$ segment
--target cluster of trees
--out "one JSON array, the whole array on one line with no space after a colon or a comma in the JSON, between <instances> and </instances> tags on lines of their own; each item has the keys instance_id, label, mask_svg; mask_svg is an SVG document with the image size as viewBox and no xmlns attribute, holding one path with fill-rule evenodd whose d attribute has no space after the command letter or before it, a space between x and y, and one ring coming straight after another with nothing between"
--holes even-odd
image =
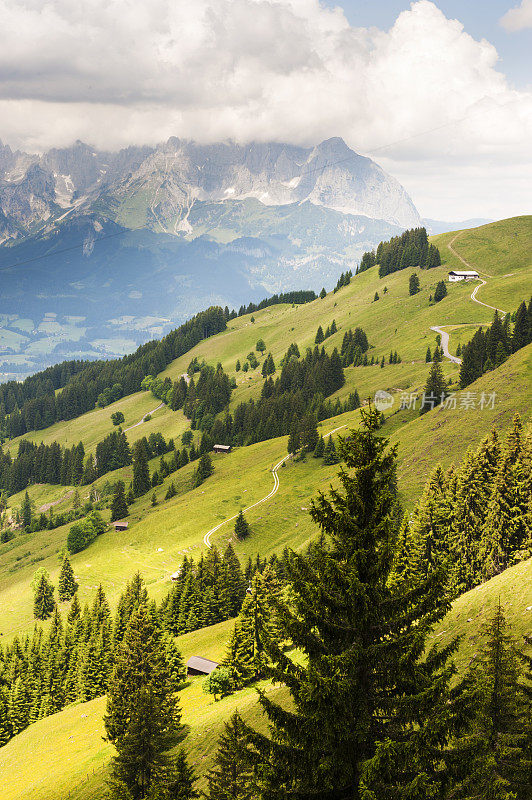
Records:
<instances>
[{"instance_id":1,"label":"cluster of trees","mask_svg":"<svg viewBox=\"0 0 532 800\"><path fill-rule=\"evenodd\" d=\"M186 386L186 393L181 381L174 385L171 401L171 407L175 409L182 407L185 414L191 421L192 428L211 428L216 415L227 406L231 396L232 386L228 376L220 364L215 368L205 365L201 369L197 382L192 377Z\"/></svg>"},{"instance_id":2,"label":"cluster of trees","mask_svg":"<svg viewBox=\"0 0 532 800\"><path fill-rule=\"evenodd\" d=\"M506 441L502 443L495 428L483 441L477 451L469 450L460 464L445 471L440 466L434 470L413 513L404 520L397 553L395 570L398 575L414 584L445 563L450 562L449 586L454 596L472 588L532 554L532 431L524 435L520 418L516 416Z\"/></svg>"},{"instance_id":3,"label":"cluster of trees","mask_svg":"<svg viewBox=\"0 0 532 800\"><path fill-rule=\"evenodd\" d=\"M324 340L332 335L337 332L337 326L334 318L330 326L327 326L325 334L321 325L320 324L318 328L315 337L315 344L317 345L321 344Z\"/></svg>"},{"instance_id":4,"label":"cluster of trees","mask_svg":"<svg viewBox=\"0 0 532 800\"><path fill-rule=\"evenodd\" d=\"M171 590L162 603L160 609L160 616L166 630L173 635L177 635L199 629L237 616L242 605L248 583L234 550L229 543L222 556L216 547L212 547L195 563L193 559L185 556Z\"/></svg>"},{"instance_id":5,"label":"cluster of trees","mask_svg":"<svg viewBox=\"0 0 532 800\"><path fill-rule=\"evenodd\" d=\"M83 550L91 544L97 537L107 530L108 526L98 511L94 510L83 519L71 526L67 538L67 548L70 554L74 554Z\"/></svg>"},{"instance_id":6,"label":"cluster of trees","mask_svg":"<svg viewBox=\"0 0 532 800\"><path fill-rule=\"evenodd\" d=\"M473 382L485 372L495 368L505 361L508 356L532 342L532 298L528 306L523 300L514 316L513 330L510 326L510 315L506 315L503 321L496 310L492 323L485 331L480 327L470 341L461 348L462 363L460 371L460 387L464 388Z\"/></svg>"},{"instance_id":7,"label":"cluster of trees","mask_svg":"<svg viewBox=\"0 0 532 800\"><path fill-rule=\"evenodd\" d=\"M369 345L366 333L357 326L353 332L350 328L344 335L340 352L342 359L343 366L346 367L351 365L358 366L364 362L364 354L369 350Z\"/></svg>"},{"instance_id":8,"label":"cluster of trees","mask_svg":"<svg viewBox=\"0 0 532 800\"><path fill-rule=\"evenodd\" d=\"M352 271L348 270L340 276L333 291L334 294L341 288L350 284L352 276Z\"/></svg>"},{"instance_id":9,"label":"cluster of trees","mask_svg":"<svg viewBox=\"0 0 532 800\"><path fill-rule=\"evenodd\" d=\"M379 244L376 252L372 251L364 253L357 272L362 272L377 264L379 265L379 277L407 268L418 267L426 269L441 265L441 257L437 247L429 243L426 229L422 227L409 230L400 235Z\"/></svg>"},{"instance_id":10,"label":"cluster of trees","mask_svg":"<svg viewBox=\"0 0 532 800\"><path fill-rule=\"evenodd\" d=\"M45 620L49 618L57 607L54 598L55 587L51 582L49 574L44 568L40 568L34 575L31 586L34 592L34 616L36 619ZM70 601L77 591L78 585L68 555L65 555L62 562L58 585L58 598L60 602ZM101 525L101 517L97 522Z\"/></svg>"},{"instance_id":11,"label":"cluster of trees","mask_svg":"<svg viewBox=\"0 0 532 800\"><path fill-rule=\"evenodd\" d=\"M57 421L72 419L94 408L100 395L107 398L107 389L113 395L120 390L120 396L125 396L140 390L142 381L146 375L155 375L161 372L171 361L189 351L200 341L225 329L227 322L224 311L218 307L212 307L198 314L160 340L153 340L141 346L131 355L108 361L82 362L66 362L70 365L70 379L62 384L62 365L58 365L52 374L47 370L32 377L30 385L25 380L17 393L16 385L7 384L0 389L0 428L5 415L5 427L8 437L13 438L29 431L45 428ZM55 389L61 386L63 390L55 395ZM79 364L85 365L77 370Z\"/></svg>"},{"instance_id":12,"label":"cluster of trees","mask_svg":"<svg viewBox=\"0 0 532 800\"><path fill-rule=\"evenodd\" d=\"M290 433L294 419L299 420L309 413L322 420L327 411L323 400L341 387L345 381L340 357L336 348L330 356L322 349L317 347L313 350L308 349L305 358L299 359L294 355L284 360L280 376L275 381L270 376L264 383L260 399L257 403L253 400L238 405L232 417L228 415L224 421L219 420L214 424L211 433L219 443L241 445L253 443Z\"/></svg>"},{"instance_id":13,"label":"cluster of trees","mask_svg":"<svg viewBox=\"0 0 532 800\"><path fill-rule=\"evenodd\" d=\"M434 349L433 353L431 353L430 344L427 348L425 358L425 362L429 363L433 361L436 362L442 362L444 357L443 349L438 343ZM458 351L456 355L461 355Z\"/></svg>"},{"instance_id":14,"label":"cluster of trees","mask_svg":"<svg viewBox=\"0 0 532 800\"><path fill-rule=\"evenodd\" d=\"M0 744L4 744L11 738L33 722L58 711L76 700L87 701L103 695L108 691L113 668L131 618L141 605L148 609L147 591L141 577L137 574L126 587L119 601L116 613L113 617L101 585L97 590L93 603L82 608L75 593L65 618L53 602L48 632L37 626L31 636L17 637L5 648L0 647ZM167 634L157 609L152 603L148 610L164 645L164 654L176 687L183 684L187 674L182 658L172 637ZM61 600L67 600L75 582L69 562L69 569L63 565L59 584ZM62 587L68 590L61 595ZM41 574L39 584L44 580Z\"/></svg>"},{"instance_id":15,"label":"cluster of trees","mask_svg":"<svg viewBox=\"0 0 532 800\"><path fill-rule=\"evenodd\" d=\"M317 299L316 293L312 290L296 290L288 292L276 294L269 298L265 298L257 304L249 302L248 306L240 306L238 314L234 311L229 315L229 319L233 318L237 316L241 316L255 312L275 304L304 304Z\"/></svg>"},{"instance_id":16,"label":"cluster of trees","mask_svg":"<svg viewBox=\"0 0 532 800\"><path fill-rule=\"evenodd\" d=\"M511 636L500 604L484 628L484 642L464 677L456 683L452 658L458 640L440 647L429 640L435 625L443 619L450 606L448 562L416 577L415 583L406 575L397 573L393 555L400 535L401 517L396 485L396 450L375 433L380 425L376 411L364 412L364 428L343 441L340 451L348 469L339 473L340 488L315 499L310 513L322 532L306 553L287 553L283 570L289 589L282 594L273 586L262 591L258 580L252 585L258 597L247 597L230 643L227 664L238 685L262 676L286 686L293 700L289 710L266 692L259 692L259 701L269 721L269 732L256 731L235 714L226 727L209 781L208 797L256 798L260 800L286 796L331 798L444 798L497 797L503 800L528 800L531 794L530 751L532 732L532 661L519 651L519 643ZM291 659L284 646L287 641L301 656Z\"/></svg>"},{"instance_id":17,"label":"cluster of trees","mask_svg":"<svg viewBox=\"0 0 532 800\"><path fill-rule=\"evenodd\" d=\"M131 449L126 434L121 429L112 432L96 445L96 456L95 461L90 454L86 464L82 482L87 484L93 482L96 478L116 469L130 465L132 461Z\"/></svg>"},{"instance_id":18,"label":"cluster of trees","mask_svg":"<svg viewBox=\"0 0 532 800\"><path fill-rule=\"evenodd\" d=\"M32 483L44 483L68 485L76 485L81 483L84 473L84 460L85 452L82 442L70 448L63 448L55 441L51 445L37 444L27 440L22 440L19 444L17 455L14 459L0 447L0 491L4 491L8 494L18 493Z\"/></svg>"},{"instance_id":19,"label":"cluster of trees","mask_svg":"<svg viewBox=\"0 0 532 800\"><path fill-rule=\"evenodd\" d=\"M97 445L95 458L91 453L86 459L82 442L70 448L62 448L56 441L49 445L37 445L27 440L20 441L17 455L14 459L0 447L0 491L7 495L19 492L31 484L38 483L60 484L69 486L88 485L106 473L134 463L134 470L139 471L139 465L136 466L126 434L120 429L110 433ZM174 451L174 458L168 465L167 475L172 469L172 463L175 469L198 456L194 449L183 463L183 455L175 452L173 440L166 443L161 433L152 433L149 438L144 437L140 440L145 457L141 464L147 468L147 461L155 456ZM138 442L134 447L139 450Z\"/></svg>"},{"instance_id":20,"label":"cluster of trees","mask_svg":"<svg viewBox=\"0 0 532 800\"><path fill-rule=\"evenodd\" d=\"M271 375L275 374L276 370L275 362L271 353L270 352L265 359L262 366L261 373L264 379Z\"/></svg>"}]
</instances>

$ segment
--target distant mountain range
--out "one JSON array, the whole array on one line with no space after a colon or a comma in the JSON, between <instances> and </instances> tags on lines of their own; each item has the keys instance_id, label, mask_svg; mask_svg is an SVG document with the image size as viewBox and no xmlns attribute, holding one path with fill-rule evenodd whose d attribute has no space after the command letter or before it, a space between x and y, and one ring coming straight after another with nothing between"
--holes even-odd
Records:
<instances>
[{"instance_id":1,"label":"distant mountain range","mask_svg":"<svg viewBox=\"0 0 532 800\"><path fill-rule=\"evenodd\" d=\"M435 220L426 218L422 220L423 224L426 228L428 233L434 235L454 231L469 229L481 226L492 222L495 220L482 218L475 218L454 222L450 222Z\"/></svg>"},{"instance_id":2,"label":"distant mountain range","mask_svg":"<svg viewBox=\"0 0 532 800\"><path fill-rule=\"evenodd\" d=\"M371 160L355 153L339 138L329 139L312 148L273 143L203 145L173 138L156 147L131 147L115 153L97 151L83 143L37 155L14 151L0 143L0 371L24 374L61 358L119 355L212 303L237 306L286 289L330 287L345 268L354 268L362 253L403 229L423 224L417 210L403 187Z\"/></svg>"}]
</instances>

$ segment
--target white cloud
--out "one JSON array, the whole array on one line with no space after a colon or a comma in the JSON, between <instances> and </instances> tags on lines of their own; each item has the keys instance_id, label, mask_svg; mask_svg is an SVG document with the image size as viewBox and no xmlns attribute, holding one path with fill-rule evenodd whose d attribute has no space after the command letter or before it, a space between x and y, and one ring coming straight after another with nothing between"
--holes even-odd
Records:
<instances>
[{"instance_id":1,"label":"white cloud","mask_svg":"<svg viewBox=\"0 0 532 800\"><path fill-rule=\"evenodd\" d=\"M386 166L410 187L415 186L414 199L423 212L435 189L431 170L439 165L439 186L452 181L447 167L465 163L485 175L484 191L474 195L484 202L489 181L497 194L496 171L520 170L527 160L532 131L532 93L513 90L497 67L497 51L487 40L474 40L457 20L448 20L432 1L420 0L401 13L389 31L351 27L340 9L326 9L316 0L155 0L89 0L81 6L66 0L20 4L17 0L0 0L0 139L28 150L68 144L78 137L108 150L132 143L154 143L175 135L205 142L229 138L239 141L278 140L309 144L331 136L342 136L353 149L386 159ZM430 185L419 171L430 165ZM409 137L436 128L431 134ZM393 141L399 144L379 150Z\"/></svg>"},{"instance_id":2,"label":"white cloud","mask_svg":"<svg viewBox=\"0 0 532 800\"><path fill-rule=\"evenodd\" d=\"M515 32L528 28L532 28L532 0L521 0L521 5L511 9L501 18L500 22L508 31Z\"/></svg>"}]
</instances>

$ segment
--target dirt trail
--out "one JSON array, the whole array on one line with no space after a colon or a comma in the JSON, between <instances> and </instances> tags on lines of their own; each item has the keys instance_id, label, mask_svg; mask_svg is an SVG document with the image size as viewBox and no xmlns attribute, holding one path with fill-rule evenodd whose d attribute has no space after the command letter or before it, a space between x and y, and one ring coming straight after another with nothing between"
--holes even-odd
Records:
<instances>
[{"instance_id":1,"label":"dirt trail","mask_svg":"<svg viewBox=\"0 0 532 800\"><path fill-rule=\"evenodd\" d=\"M129 427L124 429L124 433L139 426L145 421L146 417L150 416L160 409L164 407L166 405L162 402L159 406L151 411L147 412L141 419L140 421Z\"/></svg>"},{"instance_id":2,"label":"dirt trail","mask_svg":"<svg viewBox=\"0 0 532 800\"><path fill-rule=\"evenodd\" d=\"M449 334L442 329L443 326L431 326L431 330L435 331L441 335L441 340L444 356L454 363L460 364L463 362L458 357L451 355L448 348L449 344ZM464 259L452 246L456 240L463 232L458 232L447 245L450 252L464 264L464 266L471 270L475 270L480 275L490 278L492 276L480 271ZM479 289L488 283L483 278L479 278L480 283L475 287L470 296L471 300L483 306L499 312L503 314L507 313L503 310L485 303L477 299L476 295Z\"/></svg>"},{"instance_id":3,"label":"dirt trail","mask_svg":"<svg viewBox=\"0 0 532 800\"><path fill-rule=\"evenodd\" d=\"M272 469L272 473L274 480L274 485L271 491L267 495L243 510L241 510L245 513L255 507L270 499L277 493L280 484L277 472L278 468L291 456L287 455L280 460ZM218 524L206 533L203 539L204 543L207 547L211 546L210 536L218 531L221 527L237 518L239 511L238 513ZM342 425L331 431L326 435L328 436L345 427L347 425Z\"/></svg>"}]
</instances>

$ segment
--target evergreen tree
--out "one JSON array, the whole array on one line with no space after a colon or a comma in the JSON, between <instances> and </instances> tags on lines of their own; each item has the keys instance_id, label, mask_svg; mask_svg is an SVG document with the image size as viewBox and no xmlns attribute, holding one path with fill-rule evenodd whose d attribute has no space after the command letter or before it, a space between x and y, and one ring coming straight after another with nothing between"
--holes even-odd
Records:
<instances>
[{"instance_id":1,"label":"evergreen tree","mask_svg":"<svg viewBox=\"0 0 532 800\"><path fill-rule=\"evenodd\" d=\"M204 453L200 458L198 464L194 477L193 483L193 487L197 487L212 474L214 470L211 459L208 453Z\"/></svg>"},{"instance_id":2,"label":"evergreen tree","mask_svg":"<svg viewBox=\"0 0 532 800\"><path fill-rule=\"evenodd\" d=\"M409 282L409 295L412 296L420 291L420 283L418 275L414 273L410 275Z\"/></svg>"},{"instance_id":3,"label":"evergreen tree","mask_svg":"<svg viewBox=\"0 0 532 800\"><path fill-rule=\"evenodd\" d=\"M315 344L321 344L324 340L325 336L321 325L320 325L317 330L315 338Z\"/></svg>"},{"instance_id":4,"label":"evergreen tree","mask_svg":"<svg viewBox=\"0 0 532 800\"><path fill-rule=\"evenodd\" d=\"M31 526L33 516L32 511L31 503L27 490L24 496L24 498L21 509L21 517L23 525L28 528Z\"/></svg>"},{"instance_id":5,"label":"evergreen tree","mask_svg":"<svg viewBox=\"0 0 532 800\"><path fill-rule=\"evenodd\" d=\"M446 398L448 385L444 378L441 365L439 361L433 361L427 380L424 391L420 412L422 414L430 410L441 403Z\"/></svg>"},{"instance_id":6,"label":"evergreen tree","mask_svg":"<svg viewBox=\"0 0 532 800\"><path fill-rule=\"evenodd\" d=\"M147 796L155 776L160 771L169 766L169 759L165 754L173 743L181 727L179 709L165 654L164 644L158 622L142 603L130 618L124 638L117 651L109 689L106 714L104 720L107 739L116 747L117 755L112 762L112 776L116 786L125 786L133 800L141 800Z\"/></svg>"},{"instance_id":7,"label":"evergreen tree","mask_svg":"<svg viewBox=\"0 0 532 800\"><path fill-rule=\"evenodd\" d=\"M287 445L287 450L290 455L295 454L298 450L300 446L299 421L294 417L291 425L290 432Z\"/></svg>"},{"instance_id":8,"label":"evergreen tree","mask_svg":"<svg viewBox=\"0 0 532 800\"><path fill-rule=\"evenodd\" d=\"M128 505L125 496L125 487L123 481L119 480L115 485L111 506L111 522L119 520L129 515Z\"/></svg>"},{"instance_id":9,"label":"evergreen tree","mask_svg":"<svg viewBox=\"0 0 532 800\"><path fill-rule=\"evenodd\" d=\"M426 363L430 363L432 360L432 356L430 348L430 346L427 347L427 348L425 360Z\"/></svg>"},{"instance_id":10,"label":"evergreen tree","mask_svg":"<svg viewBox=\"0 0 532 800\"><path fill-rule=\"evenodd\" d=\"M196 780L193 769L188 763L185 751L181 747L177 756L172 764L161 769L157 772L155 776L147 796L147 800L193 800L200 796L194 789L194 784Z\"/></svg>"},{"instance_id":11,"label":"evergreen tree","mask_svg":"<svg viewBox=\"0 0 532 800\"><path fill-rule=\"evenodd\" d=\"M374 301L380 300L379 299L379 295L377 291L376 290L374 297Z\"/></svg>"},{"instance_id":12,"label":"evergreen tree","mask_svg":"<svg viewBox=\"0 0 532 800\"><path fill-rule=\"evenodd\" d=\"M274 642L278 647L281 637L277 615L274 606L275 598L279 599L280 587L273 570L268 565L263 573L256 572L244 600L241 611L235 623L224 664L230 668L235 684L240 687L265 676L266 666L269 661L268 644Z\"/></svg>"},{"instance_id":13,"label":"evergreen tree","mask_svg":"<svg viewBox=\"0 0 532 800\"><path fill-rule=\"evenodd\" d=\"M272 738L250 730L250 741L259 761L263 797L378 798L434 797L442 787L441 758L451 721L448 686L453 670L446 662L454 644L442 653L432 646L424 656L429 633L449 608L443 571L435 570L412 593L409 588L388 586L400 517L396 491L396 450L387 451L387 440L377 436L378 420L375 410L363 411L364 430L354 432L340 445L347 468L339 473L341 490L331 490L330 499L320 494L310 513L323 532L321 537L306 556L291 552L284 565L292 605L276 604L284 636L305 656L297 664L278 647L267 646L275 667L267 672L278 682L286 684L293 699L294 710L287 711L261 692L260 701L270 721Z\"/></svg>"},{"instance_id":14,"label":"evergreen tree","mask_svg":"<svg viewBox=\"0 0 532 800\"><path fill-rule=\"evenodd\" d=\"M324 440L323 435L319 437L318 441L314 450L314 456L315 458L319 458L323 457L325 449L325 444Z\"/></svg>"},{"instance_id":15,"label":"evergreen tree","mask_svg":"<svg viewBox=\"0 0 532 800\"><path fill-rule=\"evenodd\" d=\"M69 625L73 626L81 617L81 606L76 592L73 597L70 609L67 617L67 621Z\"/></svg>"},{"instance_id":16,"label":"evergreen tree","mask_svg":"<svg viewBox=\"0 0 532 800\"><path fill-rule=\"evenodd\" d=\"M51 616L55 606L53 595L55 589L45 574L42 573L35 590L34 601L34 617L37 619L45 620Z\"/></svg>"},{"instance_id":17,"label":"evergreen tree","mask_svg":"<svg viewBox=\"0 0 532 800\"><path fill-rule=\"evenodd\" d=\"M242 510L240 510L235 523L234 530L236 537L239 541L242 541L248 537L251 531L249 525L245 519L244 515Z\"/></svg>"},{"instance_id":18,"label":"evergreen tree","mask_svg":"<svg viewBox=\"0 0 532 800\"><path fill-rule=\"evenodd\" d=\"M460 737L455 741L449 755L451 786L448 796L449 800L461 800L477 798L489 798L495 800L529 800L532 795L532 777L530 745L532 712L530 688L526 692L520 682L523 676L522 657L511 634L500 603L496 612L484 627L485 645L476 656L466 675L465 684L468 688L473 713L467 721Z\"/></svg>"},{"instance_id":19,"label":"evergreen tree","mask_svg":"<svg viewBox=\"0 0 532 800\"><path fill-rule=\"evenodd\" d=\"M516 313L512 337L511 344L511 349L514 353L526 345L530 340L529 317L525 302L523 301L520 305Z\"/></svg>"},{"instance_id":20,"label":"evergreen tree","mask_svg":"<svg viewBox=\"0 0 532 800\"><path fill-rule=\"evenodd\" d=\"M325 288L323 287L319 295L320 299L324 299L325 298L327 293L326 292Z\"/></svg>"},{"instance_id":21,"label":"evergreen tree","mask_svg":"<svg viewBox=\"0 0 532 800\"><path fill-rule=\"evenodd\" d=\"M306 414L302 419L299 428L299 445L307 452L313 452L319 440L319 435L317 429L317 425L315 417L311 414Z\"/></svg>"},{"instance_id":22,"label":"evergreen tree","mask_svg":"<svg viewBox=\"0 0 532 800\"><path fill-rule=\"evenodd\" d=\"M143 440L139 440L134 446L133 455L133 475L132 488L135 496L139 497L147 493L151 487L146 446Z\"/></svg>"},{"instance_id":23,"label":"evergreen tree","mask_svg":"<svg viewBox=\"0 0 532 800\"><path fill-rule=\"evenodd\" d=\"M78 584L75 579L74 573L68 555L65 555L62 564L58 585L58 599L62 602L71 600L77 592Z\"/></svg>"},{"instance_id":24,"label":"evergreen tree","mask_svg":"<svg viewBox=\"0 0 532 800\"><path fill-rule=\"evenodd\" d=\"M434 294L434 301L437 302L441 301L447 294L447 288L445 282L442 280L437 283Z\"/></svg>"},{"instance_id":25,"label":"evergreen tree","mask_svg":"<svg viewBox=\"0 0 532 800\"><path fill-rule=\"evenodd\" d=\"M171 482L168 488L165 496L165 500L168 500L176 496L177 492L174 482Z\"/></svg>"},{"instance_id":26,"label":"evergreen tree","mask_svg":"<svg viewBox=\"0 0 532 800\"><path fill-rule=\"evenodd\" d=\"M327 443L324 450L323 457L325 465L330 466L338 463L340 459L339 458L337 453L335 444L332 436L329 436Z\"/></svg>"},{"instance_id":27,"label":"evergreen tree","mask_svg":"<svg viewBox=\"0 0 532 800\"><path fill-rule=\"evenodd\" d=\"M240 716L236 710L225 724L224 730L218 741L218 748L213 767L207 776L208 783L207 800L252 800L256 795L253 785L253 769L245 750L245 746L247 737L246 728Z\"/></svg>"},{"instance_id":28,"label":"evergreen tree","mask_svg":"<svg viewBox=\"0 0 532 800\"><path fill-rule=\"evenodd\" d=\"M395 584L401 582L414 588L429 576L432 571L446 569L452 546L452 533L453 507L449 497L447 482L443 469L439 465L433 472L424 488L423 492L411 515L405 515L397 544L391 581Z\"/></svg>"}]
</instances>

